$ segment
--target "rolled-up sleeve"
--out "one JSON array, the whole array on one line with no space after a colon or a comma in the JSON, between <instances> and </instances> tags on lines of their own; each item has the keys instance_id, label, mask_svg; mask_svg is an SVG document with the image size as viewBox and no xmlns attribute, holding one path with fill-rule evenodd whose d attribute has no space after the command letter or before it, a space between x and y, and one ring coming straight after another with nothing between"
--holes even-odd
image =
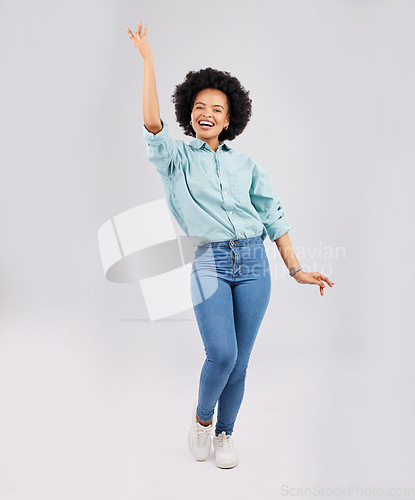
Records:
<instances>
[{"instance_id":1,"label":"rolled-up sleeve","mask_svg":"<svg viewBox=\"0 0 415 500\"><path fill-rule=\"evenodd\" d=\"M264 168L255 162L253 170L250 192L251 203L255 208L263 223L270 238L273 242L292 228L284 216L284 210L280 202L279 197L275 194L268 175Z\"/></svg>"},{"instance_id":2,"label":"rolled-up sleeve","mask_svg":"<svg viewBox=\"0 0 415 500\"><path fill-rule=\"evenodd\" d=\"M147 154L148 160L154 164L157 170L162 176L169 177L176 174L180 170L181 156L176 142L169 134L167 125L161 118L161 122L163 127L156 135L147 130L143 122L143 137L147 145Z\"/></svg>"}]
</instances>

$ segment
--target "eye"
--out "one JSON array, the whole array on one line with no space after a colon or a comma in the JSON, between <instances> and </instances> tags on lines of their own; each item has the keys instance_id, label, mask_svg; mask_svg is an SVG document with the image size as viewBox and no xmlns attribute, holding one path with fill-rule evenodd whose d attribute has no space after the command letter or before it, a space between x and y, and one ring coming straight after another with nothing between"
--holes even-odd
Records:
<instances>
[{"instance_id":1,"label":"eye","mask_svg":"<svg viewBox=\"0 0 415 500\"><path fill-rule=\"evenodd\" d=\"M196 109L202 109L202 107L201 106L197 106Z\"/></svg>"},{"instance_id":2,"label":"eye","mask_svg":"<svg viewBox=\"0 0 415 500\"><path fill-rule=\"evenodd\" d=\"M217 109L214 111L221 112L221 110L219 109Z\"/></svg>"}]
</instances>

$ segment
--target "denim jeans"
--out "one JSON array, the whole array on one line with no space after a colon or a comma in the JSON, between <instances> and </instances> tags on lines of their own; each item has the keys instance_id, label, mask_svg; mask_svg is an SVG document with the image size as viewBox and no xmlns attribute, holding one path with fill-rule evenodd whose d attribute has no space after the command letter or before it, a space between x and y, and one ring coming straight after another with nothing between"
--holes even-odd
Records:
<instances>
[{"instance_id":1,"label":"denim jeans","mask_svg":"<svg viewBox=\"0 0 415 500\"><path fill-rule=\"evenodd\" d=\"M262 239L259 237L236 239L220 242L213 242L197 247L191 271L190 285L193 307L205 350L206 358L201 370L196 414L201 421L206 422L212 419L217 402L218 410L215 433L219 434L223 431L232 435L236 418L243 399L248 362L256 337L269 302L271 290L271 279L268 259Z\"/></svg>"}]
</instances>

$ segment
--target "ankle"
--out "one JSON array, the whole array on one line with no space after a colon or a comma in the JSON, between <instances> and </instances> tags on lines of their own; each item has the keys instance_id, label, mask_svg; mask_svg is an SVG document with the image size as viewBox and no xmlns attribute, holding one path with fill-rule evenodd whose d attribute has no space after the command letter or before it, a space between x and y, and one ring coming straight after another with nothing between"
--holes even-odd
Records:
<instances>
[{"instance_id":1,"label":"ankle","mask_svg":"<svg viewBox=\"0 0 415 500\"><path fill-rule=\"evenodd\" d=\"M208 422L204 422L200 421L197 415L196 416L196 421L200 423L202 425L207 427L208 426L211 424L212 424L213 418L212 420Z\"/></svg>"}]
</instances>

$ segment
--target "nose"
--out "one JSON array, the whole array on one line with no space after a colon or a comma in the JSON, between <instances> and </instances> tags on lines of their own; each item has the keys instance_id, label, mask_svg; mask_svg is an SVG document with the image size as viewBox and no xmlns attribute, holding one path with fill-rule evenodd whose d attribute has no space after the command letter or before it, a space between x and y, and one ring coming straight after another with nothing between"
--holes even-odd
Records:
<instances>
[{"instance_id":1,"label":"nose","mask_svg":"<svg viewBox=\"0 0 415 500\"><path fill-rule=\"evenodd\" d=\"M209 117L213 116L209 113L210 114L204 113L203 112L203 116L211 116Z\"/></svg>"}]
</instances>

